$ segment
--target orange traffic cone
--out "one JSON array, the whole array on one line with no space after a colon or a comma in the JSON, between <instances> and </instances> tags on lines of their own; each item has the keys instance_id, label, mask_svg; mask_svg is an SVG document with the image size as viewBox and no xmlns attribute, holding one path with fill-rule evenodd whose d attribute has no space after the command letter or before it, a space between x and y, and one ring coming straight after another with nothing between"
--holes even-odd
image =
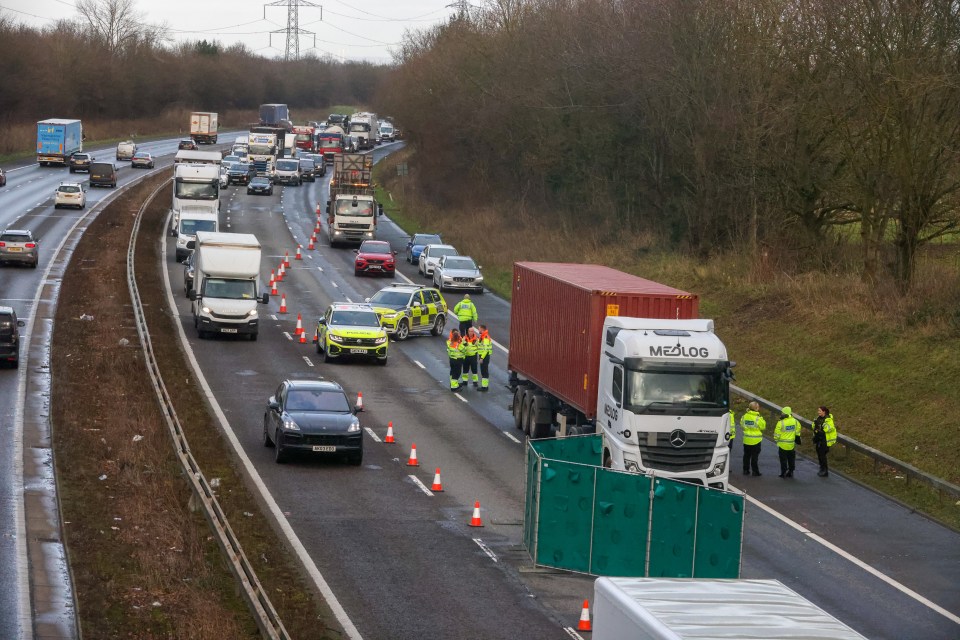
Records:
<instances>
[{"instance_id":1,"label":"orange traffic cone","mask_svg":"<svg viewBox=\"0 0 960 640\"><path fill-rule=\"evenodd\" d=\"M276 277L275 272L272 268L271 271L270 280L271 284L274 282Z\"/></svg>"},{"instance_id":2,"label":"orange traffic cone","mask_svg":"<svg viewBox=\"0 0 960 640\"><path fill-rule=\"evenodd\" d=\"M577 629L580 631L592 631L590 617L588 600L584 599L582 609Z\"/></svg>"},{"instance_id":3,"label":"orange traffic cone","mask_svg":"<svg viewBox=\"0 0 960 640\"><path fill-rule=\"evenodd\" d=\"M286 269L290 267L289 252L287 251L284 258L283 265Z\"/></svg>"},{"instance_id":4,"label":"orange traffic cone","mask_svg":"<svg viewBox=\"0 0 960 640\"><path fill-rule=\"evenodd\" d=\"M285 294L283 294L281 298L281 305L280 303L279 313L283 314L287 313L287 310Z\"/></svg>"},{"instance_id":5,"label":"orange traffic cone","mask_svg":"<svg viewBox=\"0 0 960 640\"><path fill-rule=\"evenodd\" d=\"M364 410L363 409L363 403L362 392L358 392L358 396L356 404L357 409L360 411Z\"/></svg>"},{"instance_id":6,"label":"orange traffic cone","mask_svg":"<svg viewBox=\"0 0 960 640\"><path fill-rule=\"evenodd\" d=\"M319 217L320 215L320 204L318 201L315 211L317 216Z\"/></svg>"},{"instance_id":7,"label":"orange traffic cone","mask_svg":"<svg viewBox=\"0 0 960 640\"><path fill-rule=\"evenodd\" d=\"M419 466L417 458L416 444L412 444L407 466Z\"/></svg>"},{"instance_id":8,"label":"orange traffic cone","mask_svg":"<svg viewBox=\"0 0 960 640\"><path fill-rule=\"evenodd\" d=\"M393 428L393 424L391 420L388 423L388 428L386 436L384 442L387 443L395 443Z\"/></svg>"},{"instance_id":9,"label":"orange traffic cone","mask_svg":"<svg viewBox=\"0 0 960 640\"><path fill-rule=\"evenodd\" d=\"M315 234L312 234L309 240L308 246L308 250L313 250L315 249L315 245L316 239Z\"/></svg>"},{"instance_id":10,"label":"orange traffic cone","mask_svg":"<svg viewBox=\"0 0 960 640\"><path fill-rule=\"evenodd\" d=\"M282 260L278 268L276 279L277 282L282 282L284 276L285 270L283 261Z\"/></svg>"},{"instance_id":11,"label":"orange traffic cone","mask_svg":"<svg viewBox=\"0 0 960 640\"><path fill-rule=\"evenodd\" d=\"M318 221L315 226L314 231L314 235L318 233L320 233L321 229L320 222Z\"/></svg>"},{"instance_id":12,"label":"orange traffic cone","mask_svg":"<svg viewBox=\"0 0 960 640\"><path fill-rule=\"evenodd\" d=\"M295 256L295 260L302 260L301 249L301 245L298 245L297 248Z\"/></svg>"},{"instance_id":13,"label":"orange traffic cone","mask_svg":"<svg viewBox=\"0 0 960 640\"><path fill-rule=\"evenodd\" d=\"M484 527L480 515L480 505L479 501L476 501L474 507L472 516L468 526L475 527Z\"/></svg>"},{"instance_id":14,"label":"orange traffic cone","mask_svg":"<svg viewBox=\"0 0 960 640\"><path fill-rule=\"evenodd\" d=\"M296 326L295 331L295 335L302 335L304 332L302 324L302 319L300 313L298 313Z\"/></svg>"},{"instance_id":15,"label":"orange traffic cone","mask_svg":"<svg viewBox=\"0 0 960 640\"><path fill-rule=\"evenodd\" d=\"M280 294L279 293L277 287L276 281L273 279L271 279L270 284L271 289L270 294L275 296Z\"/></svg>"},{"instance_id":16,"label":"orange traffic cone","mask_svg":"<svg viewBox=\"0 0 960 640\"><path fill-rule=\"evenodd\" d=\"M440 475L440 470L441 469L437 468L435 473L435 477L430 491L437 492L442 492L444 491L442 487Z\"/></svg>"},{"instance_id":17,"label":"orange traffic cone","mask_svg":"<svg viewBox=\"0 0 960 640\"><path fill-rule=\"evenodd\" d=\"M299 343L301 344L305 344L307 343L305 330L300 333L300 338Z\"/></svg>"}]
</instances>

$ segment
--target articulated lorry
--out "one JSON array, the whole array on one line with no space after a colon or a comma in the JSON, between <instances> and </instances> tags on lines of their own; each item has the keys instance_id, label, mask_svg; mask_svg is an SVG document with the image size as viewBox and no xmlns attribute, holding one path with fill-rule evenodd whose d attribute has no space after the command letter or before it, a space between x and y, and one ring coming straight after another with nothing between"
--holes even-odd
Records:
<instances>
[{"instance_id":1,"label":"articulated lorry","mask_svg":"<svg viewBox=\"0 0 960 640\"><path fill-rule=\"evenodd\" d=\"M335 158L333 174L329 185L329 199L326 206L329 239L332 246L347 243L358 243L376 237L377 219L382 212L382 206L376 202L372 176L373 160L368 154L342 154Z\"/></svg>"},{"instance_id":2,"label":"articulated lorry","mask_svg":"<svg viewBox=\"0 0 960 640\"><path fill-rule=\"evenodd\" d=\"M220 179L220 165L213 163L197 164L183 162L174 164L174 182L171 209L170 234L178 237L176 256L178 261L184 260L191 251L187 245L190 240L181 233L181 218L185 216L197 220L217 219L220 207L219 189Z\"/></svg>"},{"instance_id":3,"label":"articulated lorry","mask_svg":"<svg viewBox=\"0 0 960 640\"><path fill-rule=\"evenodd\" d=\"M698 319L698 297L683 291L599 265L522 262L514 264L508 368L515 425L533 439L595 432L603 435L603 465L610 468L661 475L720 489L728 489L729 387L732 373L725 346L714 333L712 320Z\"/></svg>"},{"instance_id":4,"label":"articulated lorry","mask_svg":"<svg viewBox=\"0 0 960 640\"><path fill-rule=\"evenodd\" d=\"M676 640L713 638L783 640L867 640L863 636L776 580L766 580L642 578L612 578L602 577L595 580L592 640Z\"/></svg>"},{"instance_id":5,"label":"articulated lorry","mask_svg":"<svg viewBox=\"0 0 960 640\"><path fill-rule=\"evenodd\" d=\"M333 165L336 157L344 152L344 139L345 133L343 128L339 126L330 126L317 134L318 138L318 152L322 154L327 165Z\"/></svg>"},{"instance_id":6,"label":"articulated lorry","mask_svg":"<svg viewBox=\"0 0 960 640\"><path fill-rule=\"evenodd\" d=\"M191 303L195 327L201 339L217 334L245 335L251 340L257 340L259 324L258 304L269 304L269 294L263 290L260 280L261 246L254 234L243 234L199 231L196 235L193 288L188 293Z\"/></svg>"},{"instance_id":7,"label":"articulated lorry","mask_svg":"<svg viewBox=\"0 0 960 640\"><path fill-rule=\"evenodd\" d=\"M257 175L270 177L274 174L276 160L278 155L278 145L276 133L256 132L251 132L248 137L248 161L254 165Z\"/></svg>"},{"instance_id":8,"label":"articulated lorry","mask_svg":"<svg viewBox=\"0 0 960 640\"><path fill-rule=\"evenodd\" d=\"M214 112L192 112L190 118L190 137L198 144L216 144L218 139L218 114Z\"/></svg>"},{"instance_id":9,"label":"articulated lorry","mask_svg":"<svg viewBox=\"0 0 960 640\"><path fill-rule=\"evenodd\" d=\"M294 140L294 144L296 148L309 153L314 153L317 149L316 129L312 126L293 126Z\"/></svg>"},{"instance_id":10,"label":"articulated lorry","mask_svg":"<svg viewBox=\"0 0 960 640\"><path fill-rule=\"evenodd\" d=\"M350 118L349 133L358 137L359 143L359 149L364 150L373 148L380 143L379 121L374 113L364 112L354 113Z\"/></svg>"},{"instance_id":11,"label":"articulated lorry","mask_svg":"<svg viewBox=\"0 0 960 640\"><path fill-rule=\"evenodd\" d=\"M52 164L66 166L71 155L83 150L83 139L82 124L80 120L62 119L47 119L37 123L37 160L40 166L48 166Z\"/></svg>"},{"instance_id":12,"label":"articulated lorry","mask_svg":"<svg viewBox=\"0 0 960 640\"><path fill-rule=\"evenodd\" d=\"M285 104L274 103L270 104L261 104L259 108L259 124L266 126L280 126L287 127L291 125L288 106Z\"/></svg>"}]
</instances>

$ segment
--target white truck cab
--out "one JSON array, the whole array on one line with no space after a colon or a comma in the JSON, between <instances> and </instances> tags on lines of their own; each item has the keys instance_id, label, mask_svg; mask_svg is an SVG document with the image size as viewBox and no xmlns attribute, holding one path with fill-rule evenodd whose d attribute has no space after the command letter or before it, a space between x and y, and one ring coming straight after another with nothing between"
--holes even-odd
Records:
<instances>
[{"instance_id":1,"label":"white truck cab","mask_svg":"<svg viewBox=\"0 0 960 640\"><path fill-rule=\"evenodd\" d=\"M178 219L176 249L176 258L177 262L183 262L194 249L197 231L211 232L219 232L219 215L217 211L213 211L208 208L186 205L181 209Z\"/></svg>"},{"instance_id":2,"label":"white truck cab","mask_svg":"<svg viewBox=\"0 0 960 640\"><path fill-rule=\"evenodd\" d=\"M726 348L714 332L713 320L667 320L609 316L604 320L598 390L597 423L603 434L603 466L640 472L662 472L674 478L721 489L728 489L729 453L729 387L732 363L728 361Z\"/></svg>"},{"instance_id":3,"label":"white truck cab","mask_svg":"<svg viewBox=\"0 0 960 640\"><path fill-rule=\"evenodd\" d=\"M220 168L219 163L196 164L184 162L174 163L174 180L170 222L170 235L178 236L180 225L180 217L183 210L188 207L195 213L203 211L215 215L219 213L220 201L219 195L220 187ZM178 261L187 256L178 247Z\"/></svg>"}]
</instances>

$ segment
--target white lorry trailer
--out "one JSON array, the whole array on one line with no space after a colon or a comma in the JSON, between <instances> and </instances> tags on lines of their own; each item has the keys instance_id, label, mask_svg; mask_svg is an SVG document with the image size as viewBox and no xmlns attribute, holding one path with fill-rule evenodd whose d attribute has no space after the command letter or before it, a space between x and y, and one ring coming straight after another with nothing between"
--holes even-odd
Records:
<instances>
[{"instance_id":1,"label":"white lorry trailer","mask_svg":"<svg viewBox=\"0 0 960 640\"><path fill-rule=\"evenodd\" d=\"M601 578L595 580L592 640L689 640L762 638L766 640L866 640L863 636L776 580L720 580L655 578Z\"/></svg>"},{"instance_id":2,"label":"white lorry trailer","mask_svg":"<svg viewBox=\"0 0 960 640\"><path fill-rule=\"evenodd\" d=\"M190 137L198 144L216 144L218 139L218 114L214 112L192 112L190 118Z\"/></svg>"},{"instance_id":3,"label":"white lorry trailer","mask_svg":"<svg viewBox=\"0 0 960 640\"><path fill-rule=\"evenodd\" d=\"M351 115L349 133L358 137L359 141L358 147L362 150L371 149L380 143L379 122L375 113L363 112L359 112Z\"/></svg>"},{"instance_id":4,"label":"white lorry trailer","mask_svg":"<svg viewBox=\"0 0 960 640\"><path fill-rule=\"evenodd\" d=\"M255 235L201 231L196 234L193 288L189 292L195 327L201 339L216 334L228 334L245 335L251 340L257 340L259 324L258 304L269 304L269 294L262 290L260 279L261 246Z\"/></svg>"},{"instance_id":5,"label":"white lorry trailer","mask_svg":"<svg viewBox=\"0 0 960 640\"><path fill-rule=\"evenodd\" d=\"M179 230L181 213L188 208L194 214L209 214L215 216L219 213L220 203L219 193L220 175L220 166L214 163L200 164L182 162L174 164L174 180L170 222L170 234L176 236ZM182 261L189 252L184 245L183 249L178 246L177 259Z\"/></svg>"}]
</instances>

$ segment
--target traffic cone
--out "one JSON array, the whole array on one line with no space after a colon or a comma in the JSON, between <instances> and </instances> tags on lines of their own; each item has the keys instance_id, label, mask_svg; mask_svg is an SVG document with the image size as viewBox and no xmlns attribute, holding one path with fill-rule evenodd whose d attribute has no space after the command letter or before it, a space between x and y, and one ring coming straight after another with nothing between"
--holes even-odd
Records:
<instances>
[{"instance_id":1,"label":"traffic cone","mask_svg":"<svg viewBox=\"0 0 960 640\"><path fill-rule=\"evenodd\" d=\"M315 226L314 233L315 236L318 232L319 234L321 230L320 222L318 221Z\"/></svg>"},{"instance_id":2,"label":"traffic cone","mask_svg":"<svg viewBox=\"0 0 960 640\"><path fill-rule=\"evenodd\" d=\"M297 248L295 256L295 260L302 260L301 249L301 245L298 245Z\"/></svg>"},{"instance_id":3,"label":"traffic cone","mask_svg":"<svg viewBox=\"0 0 960 640\"><path fill-rule=\"evenodd\" d=\"M588 599L583 601L582 609L577 629L580 631L592 631L590 617Z\"/></svg>"},{"instance_id":4,"label":"traffic cone","mask_svg":"<svg viewBox=\"0 0 960 640\"><path fill-rule=\"evenodd\" d=\"M307 343L305 330L300 333L300 338L299 343L301 344L305 344Z\"/></svg>"},{"instance_id":5,"label":"traffic cone","mask_svg":"<svg viewBox=\"0 0 960 640\"><path fill-rule=\"evenodd\" d=\"M473 512L471 519L468 526L475 527L484 527L480 515L480 505L479 501L475 501Z\"/></svg>"},{"instance_id":6,"label":"traffic cone","mask_svg":"<svg viewBox=\"0 0 960 640\"><path fill-rule=\"evenodd\" d=\"M290 266L289 252L285 252L284 262L283 266L288 269Z\"/></svg>"},{"instance_id":7,"label":"traffic cone","mask_svg":"<svg viewBox=\"0 0 960 640\"><path fill-rule=\"evenodd\" d=\"M316 239L315 234L310 237L308 245L308 250L313 250L315 249L315 245Z\"/></svg>"},{"instance_id":8,"label":"traffic cone","mask_svg":"<svg viewBox=\"0 0 960 640\"><path fill-rule=\"evenodd\" d=\"M416 444L412 444L407 466L419 466L417 458Z\"/></svg>"},{"instance_id":9,"label":"traffic cone","mask_svg":"<svg viewBox=\"0 0 960 640\"><path fill-rule=\"evenodd\" d=\"M287 313L286 301L285 294L283 294L281 298L281 302L279 310L279 313L283 314Z\"/></svg>"},{"instance_id":10,"label":"traffic cone","mask_svg":"<svg viewBox=\"0 0 960 640\"><path fill-rule=\"evenodd\" d=\"M302 324L302 319L300 313L298 313L296 327L295 331L295 335L302 335L304 332Z\"/></svg>"},{"instance_id":11,"label":"traffic cone","mask_svg":"<svg viewBox=\"0 0 960 640\"><path fill-rule=\"evenodd\" d=\"M276 282L274 279L271 279L270 284L271 289L270 294L274 296L279 295Z\"/></svg>"},{"instance_id":12,"label":"traffic cone","mask_svg":"<svg viewBox=\"0 0 960 640\"><path fill-rule=\"evenodd\" d=\"M284 276L285 270L283 261L281 261L277 271L276 281L278 282L282 282Z\"/></svg>"},{"instance_id":13,"label":"traffic cone","mask_svg":"<svg viewBox=\"0 0 960 640\"><path fill-rule=\"evenodd\" d=\"M384 442L387 443L395 443L393 428L393 424L391 420L388 423L388 428L386 436Z\"/></svg>"},{"instance_id":14,"label":"traffic cone","mask_svg":"<svg viewBox=\"0 0 960 640\"><path fill-rule=\"evenodd\" d=\"M271 270L270 281L271 285L275 280L276 277L275 272L272 268Z\"/></svg>"},{"instance_id":15,"label":"traffic cone","mask_svg":"<svg viewBox=\"0 0 960 640\"><path fill-rule=\"evenodd\" d=\"M358 396L357 400L356 407L359 411L363 411L363 403L362 392L358 392Z\"/></svg>"},{"instance_id":16,"label":"traffic cone","mask_svg":"<svg viewBox=\"0 0 960 640\"><path fill-rule=\"evenodd\" d=\"M441 469L437 468L435 473L435 477L430 491L437 492L442 492L444 491L442 487L440 475L440 470Z\"/></svg>"},{"instance_id":17,"label":"traffic cone","mask_svg":"<svg viewBox=\"0 0 960 640\"><path fill-rule=\"evenodd\" d=\"M320 215L320 205L318 201L315 211L317 216L319 217Z\"/></svg>"}]
</instances>

